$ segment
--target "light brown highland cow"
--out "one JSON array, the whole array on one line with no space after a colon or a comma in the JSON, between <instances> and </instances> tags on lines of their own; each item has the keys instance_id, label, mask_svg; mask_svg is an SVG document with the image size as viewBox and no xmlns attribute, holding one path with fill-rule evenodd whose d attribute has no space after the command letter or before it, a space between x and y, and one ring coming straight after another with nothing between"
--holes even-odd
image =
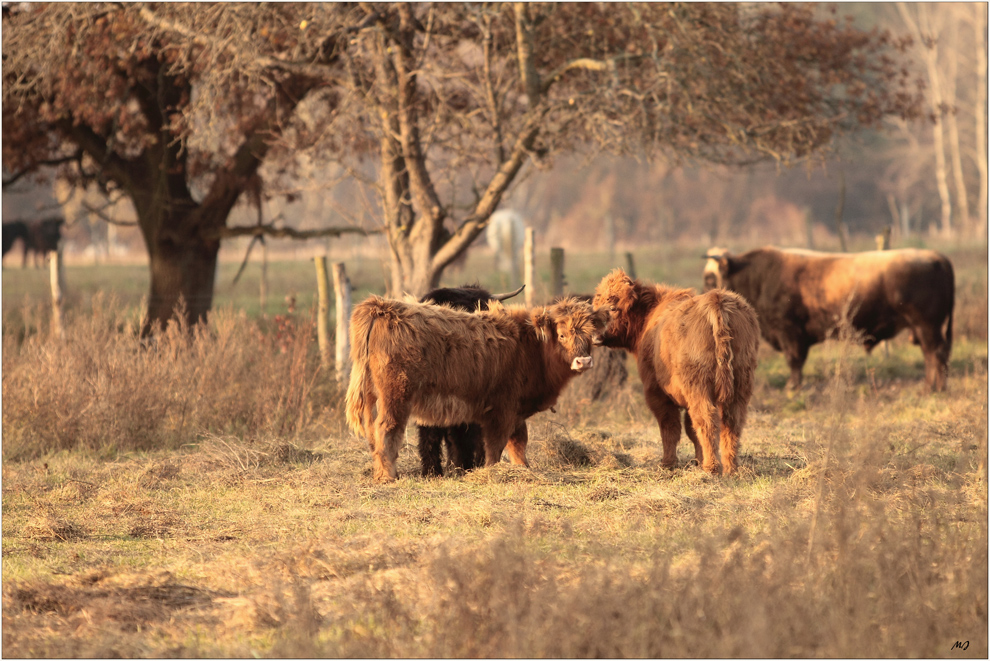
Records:
<instances>
[{"instance_id":1,"label":"light brown highland cow","mask_svg":"<svg viewBox=\"0 0 990 661\"><path fill-rule=\"evenodd\" d=\"M684 424L688 437L694 442L696 458L704 470L717 474L720 468L713 439L719 438L722 467L726 475L736 471L738 444L752 394L760 335L758 319L751 306L739 295L720 289L696 296L694 290L646 284L631 279L619 268L603 279L596 288L594 306L608 306L612 318L601 339L603 346L624 348L636 357L647 404L658 420L663 446L663 466L673 468L676 464L676 448L681 432L680 409L686 409Z\"/></svg>"},{"instance_id":2,"label":"light brown highland cow","mask_svg":"<svg viewBox=\"0 0 990 661\"><path fill-rule=\"evenodd\" d=\"M367 436L374 460L374 479L383 483L397 478L395 463L410 416L422 424L448 426L463 423L479 423L483 436L486 466L498 462L506 447L513 463L526 465L527 418L554 405L564 387L574 376L592 368L591 350L607 321L608 312L573 298L548 306L530 310L493 301L487 310L471 313L444 306L410 303L373 296L354 307L350 324L352 371L346 398L346 417L354 433Z\"/></svg>"}]
</instances>

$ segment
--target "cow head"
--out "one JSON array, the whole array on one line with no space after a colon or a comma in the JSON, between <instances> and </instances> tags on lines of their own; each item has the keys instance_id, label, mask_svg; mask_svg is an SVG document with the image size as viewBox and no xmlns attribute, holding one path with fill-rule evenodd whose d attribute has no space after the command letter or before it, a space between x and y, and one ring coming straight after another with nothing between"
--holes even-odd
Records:
<instances>
[{"instance_id":1,"label":"cow head","mask_svg":"<svg viewBox=\"0 0 990 661\"><path fill-rule=\"evenodd\" d=\"M725 288L725 278L729 275L731 260L728 249L714 247L709 249L703 257L706 261L703 275L704 287L705 292L717 288Z\"/></svg>"},{"instance_id":2,"label":"cow head","mask_svg":"<svg viewBox=\"0 0 990 661\"><path fill-rule=\"evenodd\" d=\"M535 315L534 322L541 340L552 345L562 358L568 362L572 370L579 373L586 371L593 366L592 349L608 323L608 311L603 308L597 308L585 301L571 297L544 308Z\"/></svg>"},{"instance_id":3,"label":"cow head","mask_svg":"<svg viewBox=\"0 0 990 661\"><path fill-rule=\"evenodd\" d=\"M634 281L621 269L615 269L602 279L596 288L593 305L602 307L610 312L610 322L604 333L598 337L598 345L615 346L616 337L624 332L630 309L639 301L639 292Z\"/></svg>"}]
</instances>

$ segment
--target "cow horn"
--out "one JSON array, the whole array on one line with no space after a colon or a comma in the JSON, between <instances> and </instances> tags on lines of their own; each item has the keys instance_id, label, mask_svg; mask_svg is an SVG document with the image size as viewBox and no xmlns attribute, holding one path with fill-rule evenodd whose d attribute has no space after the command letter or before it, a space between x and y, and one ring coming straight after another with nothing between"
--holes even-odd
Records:
<instances>
[{"instance_id":1,"label":"cow horn","mask_svg":"<svg viewBox=\"0 0 990 661\"><path fill-rule=\"evenodd\" d=\"M517 289L511 292L501 294L493 295L491 296L491 300L503 301L507 299L515 296L522 292L525 287L525 283Z\"/></svg>"}]
</instances>

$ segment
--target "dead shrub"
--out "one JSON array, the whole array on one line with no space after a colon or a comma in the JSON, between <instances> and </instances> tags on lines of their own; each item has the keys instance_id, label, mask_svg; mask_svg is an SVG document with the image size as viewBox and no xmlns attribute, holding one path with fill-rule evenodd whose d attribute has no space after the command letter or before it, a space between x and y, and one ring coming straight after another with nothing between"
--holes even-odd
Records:
<instances>
[{"instance_id":1,"label":"dead shrub","mask_svg":"<svg viewBox=\"0 0 990 661\"><path fill-rule=\"evenodd\" d=\"M340 425L337 381L320 369L313 318L303 317L277 329L277 336L262 329L263 323L228 309L215 310L208 323L191 328L172 322L147 343L128 330L128 314L112 299L95 297L92 315L75 315L66 325L66 341L58 343L40 332L20 338L11 333L3 333L3 455L5 459L34 458L50 452L79 448L111 455L124 451L179 448L204 433L235 434L243 438L276 437L283 439L319 437L328 426Z\"/></svg>"}]
</instances>

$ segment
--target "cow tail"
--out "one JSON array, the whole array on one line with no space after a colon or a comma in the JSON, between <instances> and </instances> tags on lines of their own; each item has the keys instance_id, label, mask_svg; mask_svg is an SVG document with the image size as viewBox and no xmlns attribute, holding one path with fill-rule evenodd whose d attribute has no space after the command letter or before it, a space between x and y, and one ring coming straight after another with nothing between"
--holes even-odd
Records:
<instances>
[{"instance_id":1,"label":"cow tail","mask_svg":"<svg viewBox=\"0 0 990 661\"><path fill-rule=\"evenodd\" d=\"M369 433L365 424L367 409L369 405L368 390L370 383L369 346L371 333L375 319L375 315L363 314L356 310L352 317L350 331L352 365L349 384L346 394L345 403L346 418L349 426L356 435L364 437Z\"/></svg>"},{"instance_id":2,"label":"cow tail","mask_svg":"<svg viewBox=\"0 0 990 661\"><path fill-rule=\"evenodd\" d=\"M726 307L729 302L717 290L710 293L709 321L712 325L715 348L716 365L715 376L715 387L716 395L718 403L729 403L734 393L732 337L726 321Z\"/></svg>"},{"instance_id":3,"label":"cow tail","mask_svg":"<svg viewBox=\"0 0 990 661\"><path fill-rule=\"evenodd\" d=\"M948 269L950 289L951 294L948 315L948 320L945 333L946 345L946 364L951 353L953 339L953 326L955 295L955 285L954 270L951 263L946 260Z\"/></svg>"}]
</instances>

